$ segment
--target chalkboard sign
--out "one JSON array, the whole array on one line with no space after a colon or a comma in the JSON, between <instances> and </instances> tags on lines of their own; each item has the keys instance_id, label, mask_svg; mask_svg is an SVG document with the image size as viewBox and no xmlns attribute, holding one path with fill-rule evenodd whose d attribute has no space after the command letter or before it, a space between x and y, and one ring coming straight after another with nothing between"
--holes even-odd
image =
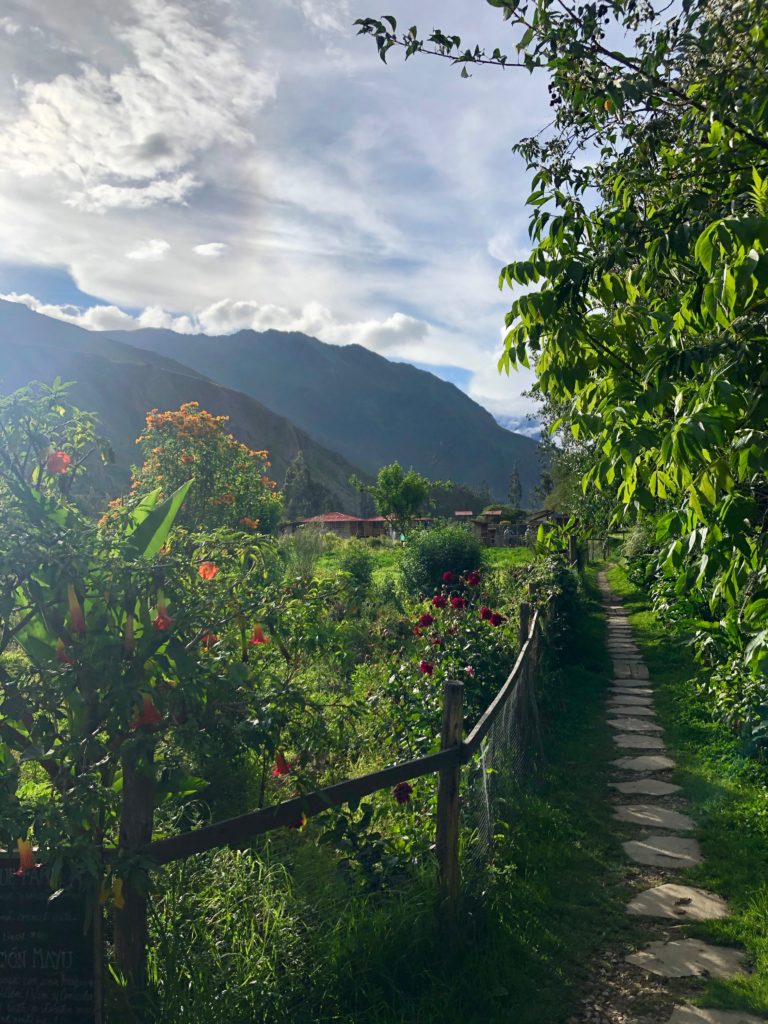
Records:
<instances>
[{"instance_id":1,"label":"chalkboard sign","mask_svg":"<svg viewBox=\"0 0 768 1024\"><path fill-rule=\"evenodd\" d=\"M94 1024L96 1013L94 986L94 946L92 932L84 932L85 900L66 892L50 902L51 890L43 868L32 870L19 877L15 873L19 863L3 858L0 862L0 1024Z\"/></svg>"}]
</instances>

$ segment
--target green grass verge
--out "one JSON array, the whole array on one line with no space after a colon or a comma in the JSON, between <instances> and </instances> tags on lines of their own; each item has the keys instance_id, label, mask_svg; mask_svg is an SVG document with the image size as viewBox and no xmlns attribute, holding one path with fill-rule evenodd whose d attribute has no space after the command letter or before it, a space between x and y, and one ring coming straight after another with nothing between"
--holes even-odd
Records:
<instances>
[{"instance_id":1,"label":"green grass verge","mask_svg":"<svg viewBox=\"0 0 768 1024\"><path fill-rule=\"evenodd\" d=\"M684 638L671 636L649 607L647 595L633 587L622 567L614 567L609 574L610 584L629 610L638 643L656 685L656 708L678 768L676 775L691 803L691 811L699 826L698 833L706 863L687 874L691 882L727 896L734 914L726 920L693 927L691 933L715 942L745 946L754 970L750 977L725 980L710 979L698 999L699 1004L714 1008L747 1010L768 1015L768 768L748 756L733 733L711 716L701 687L702 673L693 660Z\"/></svg>"}]
</instances>

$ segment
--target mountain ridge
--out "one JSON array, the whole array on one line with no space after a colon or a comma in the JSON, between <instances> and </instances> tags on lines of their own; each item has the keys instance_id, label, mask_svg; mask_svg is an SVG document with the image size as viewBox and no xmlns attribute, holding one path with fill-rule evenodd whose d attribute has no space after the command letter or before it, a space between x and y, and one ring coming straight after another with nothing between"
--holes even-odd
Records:
<instances>
[{"instance_id":1,"label":"mountain ridge","mask_svg":"<svg viewBox=\"0 0 768 1024\"><path fill-rule=\"evenodd\" d=\"M245 392L276 413L286 416L320 443L374 474L380 466L396 460L432 478L448 479L477 488L487 484L495 501L505 499L511 470L517 464L525 497L530 501L540 473L537 441L501 426L490 413L453 384L409 363L393 362L359 344L334 346L300 332L242 330L228 335L181 334L162 328L144 328L134 331L108 331L108 336L180 361L198 371L212 374L221 383Z\"/></svg>"}]
</instances>

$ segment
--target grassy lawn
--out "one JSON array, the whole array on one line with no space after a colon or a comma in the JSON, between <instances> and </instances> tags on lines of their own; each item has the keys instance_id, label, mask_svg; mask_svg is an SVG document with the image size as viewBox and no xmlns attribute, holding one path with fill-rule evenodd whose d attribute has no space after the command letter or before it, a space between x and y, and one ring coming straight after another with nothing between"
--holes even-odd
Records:
<instances>
[{"instance_id":1,"label":"grassy lawn","mask_svg":"<svg viewBox=\"0 0 768 1024\"><path fill-rule=\"evenodd\" d=\"M698 834L706 860L705 864L686 874L692 883L717 892L728 898L734 915L724 921L698 925L691 933L711 941L745 946L754 969L748 979L708 980L698 1002L713 1008L750 1010L768 1014L768 768L745 754L736 736L722 724L713 721L696 678L706 678L693 662L684 640L670 635L649 608L646 595L633 587L622 567L616 567L608 574L613 589L622 597L631 616L638 641L657 687L656 707L678 767L677 780L684 787L700 829Z\"/></svg>"}]
</instances>

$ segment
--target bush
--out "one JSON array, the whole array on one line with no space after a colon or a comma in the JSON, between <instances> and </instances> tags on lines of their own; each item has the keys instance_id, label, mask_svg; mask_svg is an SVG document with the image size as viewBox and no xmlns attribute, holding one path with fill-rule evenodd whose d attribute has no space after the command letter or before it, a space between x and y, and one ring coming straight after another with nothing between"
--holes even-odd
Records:
<instances>
[{"instance_id":1,"label":"bush","mask_svg":"<svg viewBox=\"0 0 768 1024\"><path fill-rule=\"evenodd\" d=\"M330 538L325 532L311 527L305 527L290 535L280 539L280 552L285 564L288 575L305 578L311 578L315 571L317 563L330 546Z\"/></svg>"},{"instance_id":2,"label":"bush","mask_svg":"<svg viewBox=\"0 0 768 1024\"><path fill-rule=\"evenodd\" d=\"M440 587L444 572L451 571L458 577L465 573L479 568L482 561L482 547L480 541L463 526L446 525L426 531L412 532L407 540L401 563L401 569L406 587L413 594L428 593Z\"/></svg>"},{"instance_id":3,"label":"bush","mask_svg":"<svg viewBox=\"0 0 768 1024\"><path fill-rule=\"evenodd\" d=\"M349 575L354 588L359 592L365 592L370 582L373 570L374 559L364 542L357 540L347 540L341 548L337 557L338 568Z\"/></svg>"}]
</instances>

